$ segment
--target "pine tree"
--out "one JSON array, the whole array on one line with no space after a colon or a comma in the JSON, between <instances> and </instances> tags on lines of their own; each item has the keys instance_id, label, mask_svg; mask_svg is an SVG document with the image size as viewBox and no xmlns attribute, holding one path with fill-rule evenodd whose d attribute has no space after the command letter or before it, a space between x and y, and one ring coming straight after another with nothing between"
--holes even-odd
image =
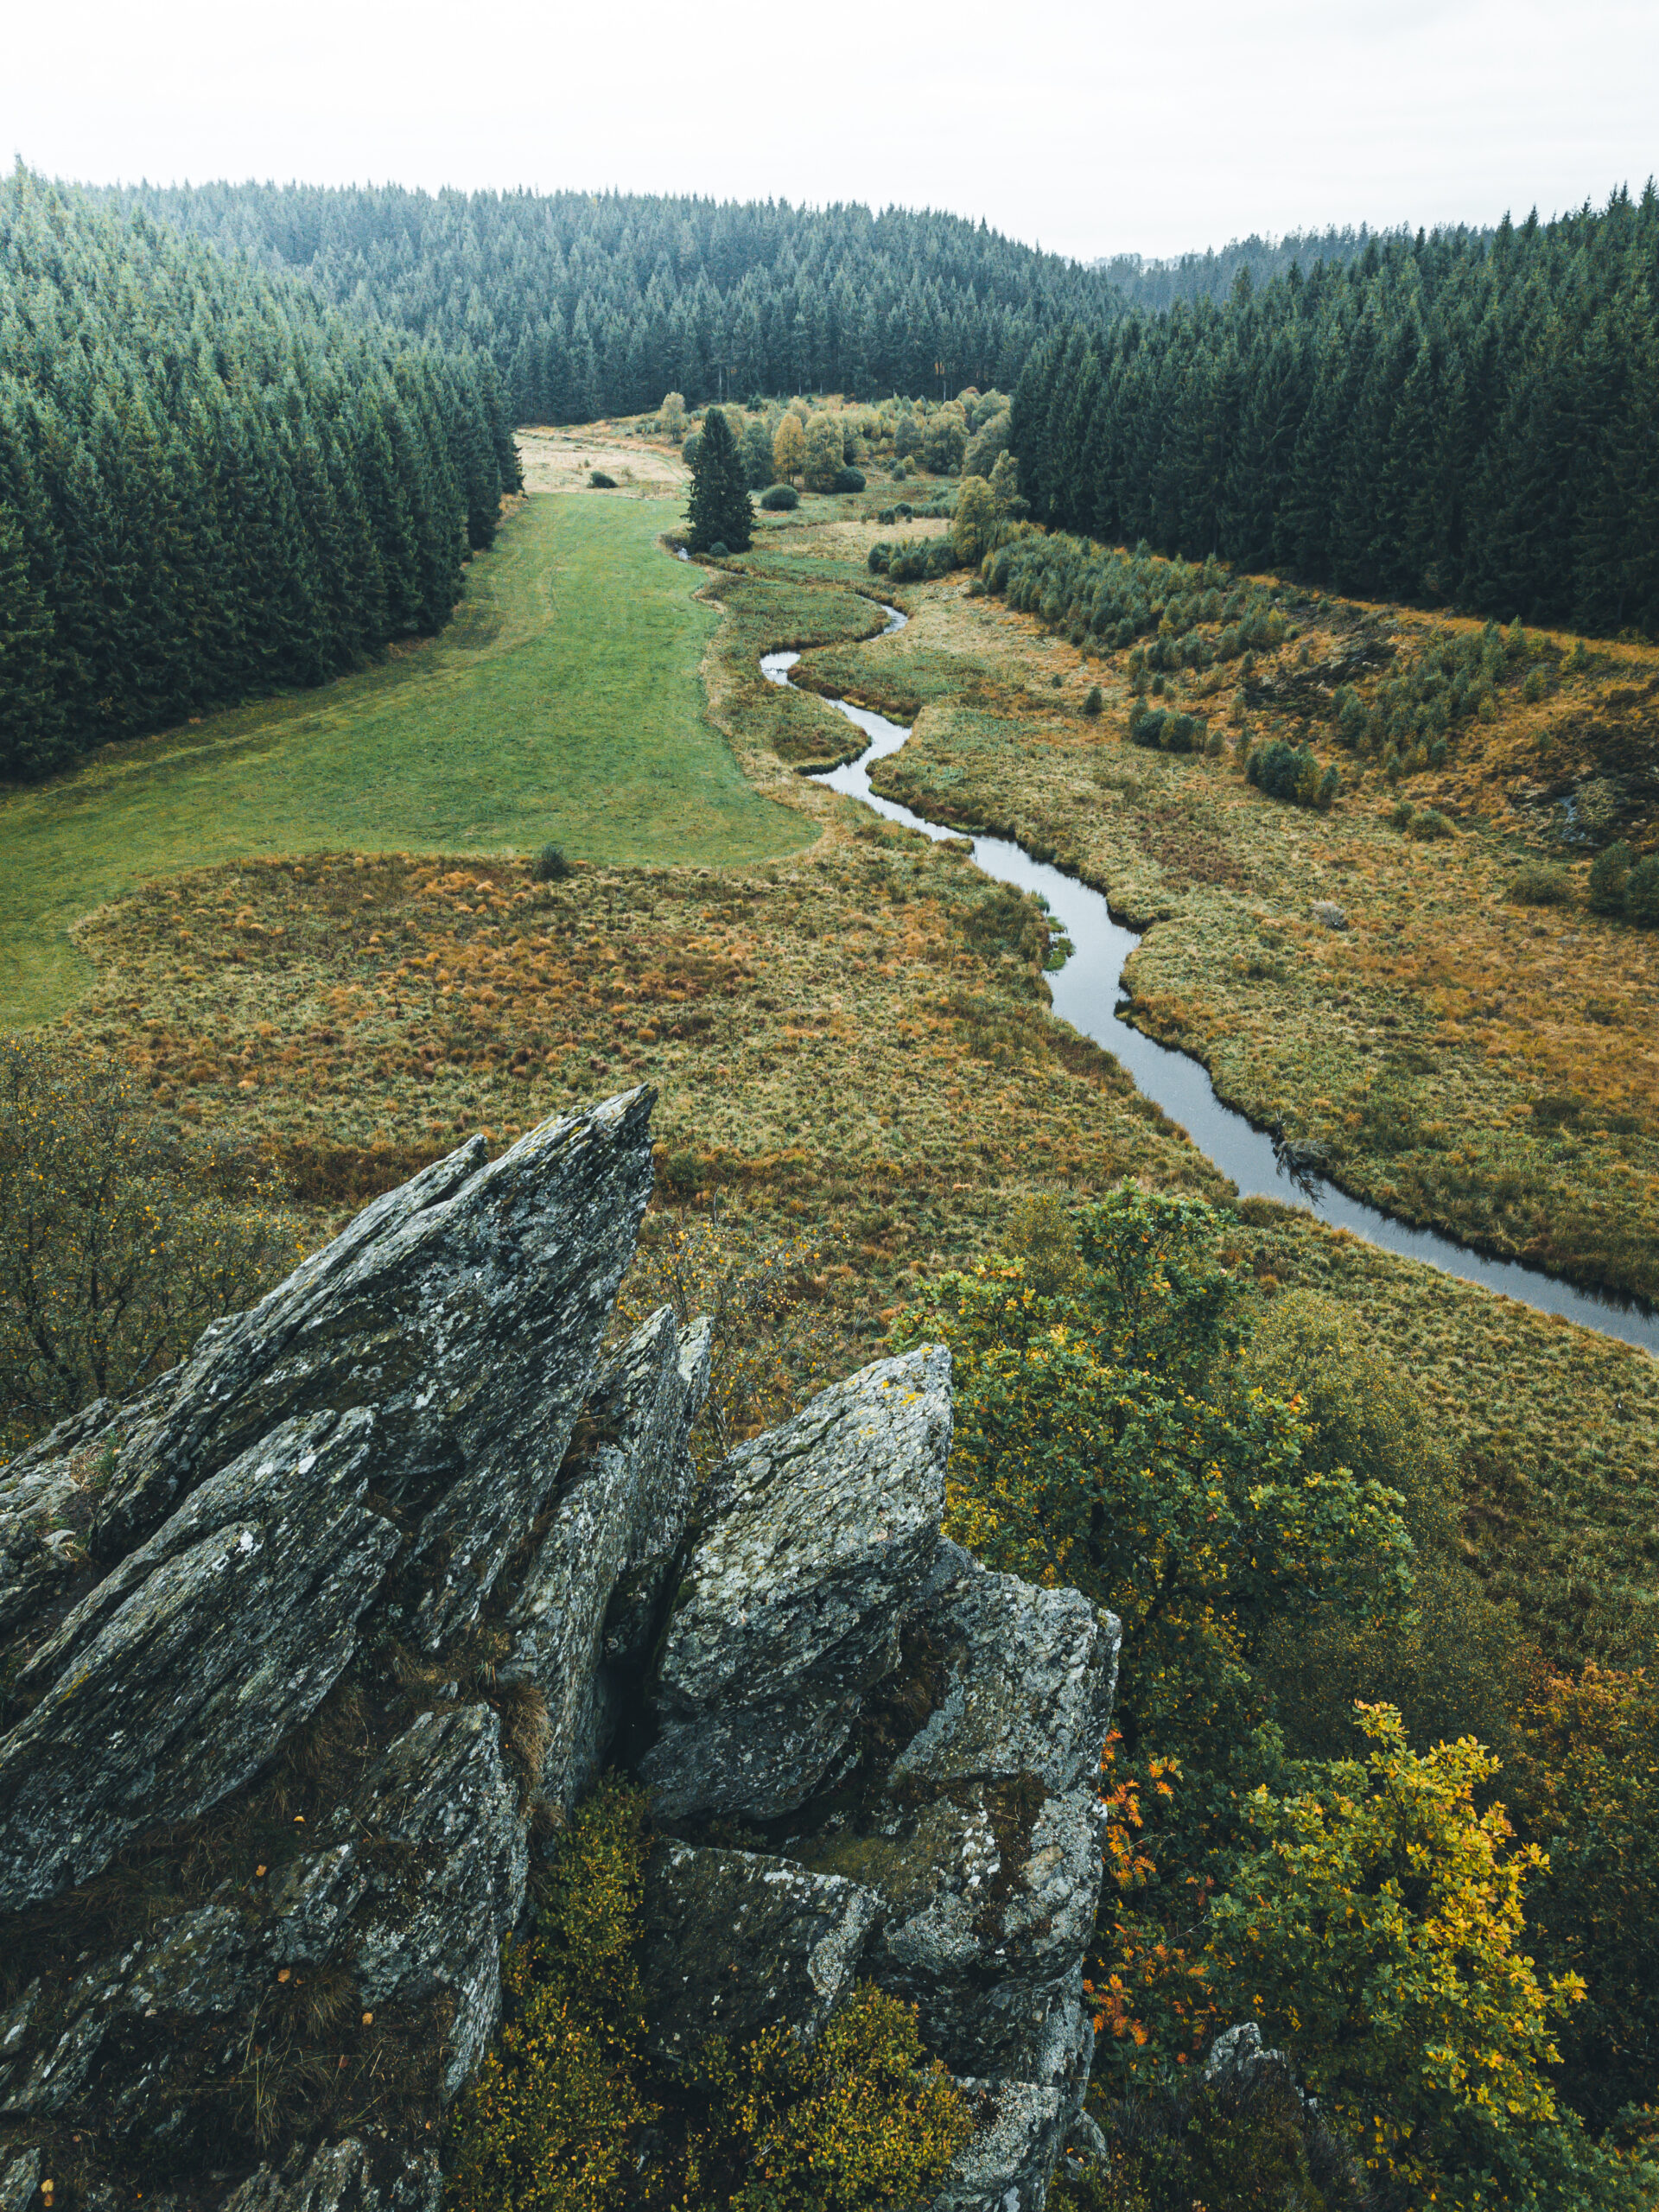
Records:
<instances>
[{"instance_id":1,"label":"pine tree","mask_svg":"<svg viewBox=\"0 0 1659 2212\"><path fill-rule=\"evenodd\" d=\"M733 554L747 550L753 541L754 515L747 485L745 467L724 413L715 407L707 415L692 472L692 482L687 512L689 547L694 552L708 552L719 544Z\"/></svg>"}]
</instances>

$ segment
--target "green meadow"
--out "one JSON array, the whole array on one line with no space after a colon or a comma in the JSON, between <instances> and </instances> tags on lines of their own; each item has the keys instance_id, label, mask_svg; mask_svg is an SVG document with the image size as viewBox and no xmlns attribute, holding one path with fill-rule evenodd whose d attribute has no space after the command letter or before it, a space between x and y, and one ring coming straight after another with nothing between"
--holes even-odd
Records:
<instances>
[{"instance_id":1,"label":"green meadow","mask_svg":"<svg viewBox=\"0 0 1659 2212\"><path fill-rule=\"evenodd\" d=\"M812 826L747 785L724 739L708 720L697 669L718 616L693 598L702 575L666 557L656 541L664 517L659 502L552 495L533 498L505 523L493 550L474 563L458 614L443 635L323 688L248 706L108 751L48 785L0 798L0 1027L37 1024L64 1010L91 979L69 931L90 910L159 874L241 855L327 849L409 849L502 855L557 842L573 859L626 864L742 863L799 849Z\"/></svg>"}]
</instances>

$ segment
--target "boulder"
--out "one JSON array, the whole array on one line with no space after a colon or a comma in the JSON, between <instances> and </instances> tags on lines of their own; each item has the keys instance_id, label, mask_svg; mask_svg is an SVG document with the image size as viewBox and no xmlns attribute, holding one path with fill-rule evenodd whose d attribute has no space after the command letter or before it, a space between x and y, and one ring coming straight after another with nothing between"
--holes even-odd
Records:
<instances>
[{"instance_id":1,"label":"boulder","mask_svg":"<svg viewBox=\"0 0 1659 2212\"><path fill-rule=\"evenodd\" d=\"M1058 2090L1027 2083L966 2079L957 2082L976 2120L976 2133L958 2157L945 2186L933 2200L928 2212L1042 2212L1051 2178L1071 2120L1068 2101Z\"/></svg>"},{"instance_id":2,"label":"boulder","mask_svg":"<svg viewBox=\"0 0 1659 2212\"><path fill-rule=\"evenodd\" d=\"M1322 925L1335 931L1345 930L1348 925L1345 912L1341 906L1334 902L1325 900L1316 900L1312 903L1311 912L1314 920Z\"/></svg>"},{"instance_id":3,"label":"boulder","mask_svg":"<svg viewBox=\"0 0 1659 2212\"><path fill-rule=\"evenodd\" d=\"M951 1429L948 1354L933 1346L874 1364L823 1393L790 1422L741 1447L718 1469L682 1575L651 1694L658 1734L639 1764L664 1818L709 1811L770 1820L801 1803L846 1747L865 1691L894 1665L899 1624L938 1546Z\"/></svg>"},{"instance_id":4,"label":"boulder","mask_svg":"<svg viewBox=\"0 0 1659 2212\"><path fill-rule=\"evenodd\" d=\"M840 1998L850 1991L860 1956L880 1903L874 1892L840 1878L813 1874L785 1859L741 1851L670 1843L655 1849L645 1868L644 1962L650 2050L668 2061L693 2059L714 2034L739 2048L775 2022L785 2023L804 2041L816 2037Z\"/></svg>"},{"instance_id":5,"label":"boulder","mask_svg":"<svg viewBox=\"0 0 1659 2212\"><path fill-rule=\"evenodd\" d=\"M220 2212L439 2212L443 2181L435 2152L423 2149L381 2156L379 2174L368 2146L353 2137L322 2145L297 2174L287 2178L263 2165L226 2198Z\"/></svg>"}]
</instances>

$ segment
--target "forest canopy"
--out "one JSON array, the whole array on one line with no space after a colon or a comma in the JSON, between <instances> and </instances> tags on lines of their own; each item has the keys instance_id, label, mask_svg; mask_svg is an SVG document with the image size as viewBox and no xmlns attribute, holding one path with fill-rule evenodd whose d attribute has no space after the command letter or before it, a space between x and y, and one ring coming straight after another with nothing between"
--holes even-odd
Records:
<instances>
[{"instance_id":1,"label":"forest canopy","mask_svg":"<svg viewBox=\"0 0 1659 2212\"><path fill-rule=\"evenodd\" d=\"M1015 392L1009 440L1035 519L1112 544L1137 542L1198 559L1213 554L1249 571L1274 569L1362 597L1440 602L1599 633L1659 630L1659 195L1650 183L1639 201L1619 191L1604 209L1477 234L1460 231L1374 238L1351 260L1296 266L1259 290L1244 268L1224 304L1205 298L1100 330L1077 321L1034 352Z\"/></svg>"},{"instance_id":2,"label":"forest canopy","mask_svg":"<svg viewBox=\"0 0 1659 2212\"><path fill-rule=\"evenodd\" d=\"M519 482L510 422L489 355L438 345L324 305L312 288L224 256L138 210L118 213L18 168L0 188L0 776L21 779L49 772L95 746L283 685L315 683L353 667L397 638L435 632L450 617L467 551L492 542L503 493Z\"/></svg>"},{"instance_id":3,"label":"forest canopy","mask_svg":"<svg viewBox=\"0 0 1659 2212\"><path fill-rule=\"evenodd\" d=\"M516 422L578 421L653 410L671 389L690 404L795 391L954 393L966 385L1011 388L1034 343L1065 320L1102 329L1124 311L1122 296L1105 276L944 213L837 205L824 209L627 194L494 193L218 183L166 189L140 186L105 195L276 270L302 272L331 304L362 307L443 346L473 345L494 359Z\"/></svg>"}]
</instances>

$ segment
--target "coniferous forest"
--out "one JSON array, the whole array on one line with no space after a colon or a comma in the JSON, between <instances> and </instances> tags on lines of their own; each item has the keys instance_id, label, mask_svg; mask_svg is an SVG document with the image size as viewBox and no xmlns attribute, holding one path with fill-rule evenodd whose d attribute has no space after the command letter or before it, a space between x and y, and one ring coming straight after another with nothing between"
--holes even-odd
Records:
<instances>
[{"instance_id":1,"label":"coniferous forest","mask_svg":"<svg viewBox=\"0 0 1659 2212\"><path fill-rule=\"evenodd\" d=\"M1353 260L1294 267L1259 290L1244 270L1224 304L1204 298L1099 329L1078 322L1050 336L1027 365L1014 404L1010 440L1035 518L1111 543L1128 542L1283 572L1360 596L1437 602L1603 634L1659 629L1659 202L1651 184L1638 201L1616 193L1605 209L1478 234L1459 232L1372 239Z\"/></svg>"},{"instance_id":2,"label":"coniferous forest","mask_svg":"<svg viewBox=\"0 0 1659 2212\"><path fill-rule=\"evenodd\" d=\"M351 667L397 638L436 631L452 612L467 553L492 542L503 490L518 483L508 412L488 353L429 341L324 305L312 287L264 273L135 211L113 211L19 170L0 189L0 777L38 777L101 743L282 685L314 683Z\"/></svg>"},{"instance_id":3,"label":"coniferous forest","mask_svg":"<svg viewBox=\"0 0 1659 2212\"><path fill-rule=\"evenodd\" d=\"M655 408L671 389L690 403L809 391L952 395L965 385L1009 389L1034 344L1063 321L1102 328L1125 311L1123 297L1106 276L942 213L639 196L473 193L219 183L170 189L142 188L106 195L279 270L302 270L333 305L368 308L427 340L487 350L496 362L518 422L580 421Z\"/></svg>"}]
</instances>

